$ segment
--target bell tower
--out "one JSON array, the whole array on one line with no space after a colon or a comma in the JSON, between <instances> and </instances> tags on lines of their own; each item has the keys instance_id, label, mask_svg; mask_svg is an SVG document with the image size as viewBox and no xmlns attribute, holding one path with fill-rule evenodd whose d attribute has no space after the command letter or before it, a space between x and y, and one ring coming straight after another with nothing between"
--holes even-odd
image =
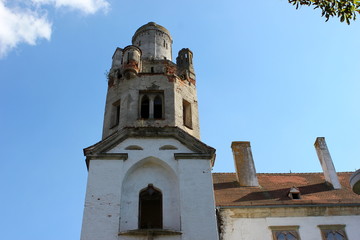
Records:
<instances>
[{"instance_id":1,"label":"bell tower","mask_svg":"<svg viewBox=\"0 0 360 240\"><path fill-rule=\"evenodd\" d=\"M200 136L195 74L193 64L193 53L187 48L180 50L175 64L172 60L172 38L168 30L152 21L137 30L132 38L132 45L116 49L113 55L111 68L108 74L108 87L105 108L102 141L84 149L88 171L88 179L81 236L81 240L161 239L178 240L193 239L218 240L211 170L215 159L215 150L200 141Z\"/></svg>"},{"instance_id":2,"label":"bell tower","mask_svg":"<svg viewBox=\"0 0 360 240\"><path fill-rule=\"evenodd\" d=\"M195 75L192 63L192 52L188 49L181 49L176 64L172 62L172 38L168 30L155 23L151 22L137 29L132 39L132 45L128 46L123 49L117 48L113 56L112 66L108 75L108 88L105 111L103 130L103 139L107 137L115 132L127 127L161 127L168 126L180 128L191 135L199 139L200 135Z\"/></svg>"}]
</instances>

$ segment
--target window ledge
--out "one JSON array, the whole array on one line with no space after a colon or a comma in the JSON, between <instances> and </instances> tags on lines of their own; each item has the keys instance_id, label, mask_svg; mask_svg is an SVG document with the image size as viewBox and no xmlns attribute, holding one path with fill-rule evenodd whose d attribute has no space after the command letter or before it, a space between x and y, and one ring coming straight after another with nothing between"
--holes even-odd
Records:
<instances>
[{"instance_id":1,"label":"window ledge","mask_svg":"<svg viewBox=\"0 0 360 240\"><path fill-rule=\"evenodd\" d=\"M182 233L183 232L173 230L165 229L134 229L136 230L131 230L120 232L118 234L119 236L123 235L128 236L143 236L154 235L152 236L158 235L156 236L163 235L181 235Z\"/></svg>"}]
</instances>

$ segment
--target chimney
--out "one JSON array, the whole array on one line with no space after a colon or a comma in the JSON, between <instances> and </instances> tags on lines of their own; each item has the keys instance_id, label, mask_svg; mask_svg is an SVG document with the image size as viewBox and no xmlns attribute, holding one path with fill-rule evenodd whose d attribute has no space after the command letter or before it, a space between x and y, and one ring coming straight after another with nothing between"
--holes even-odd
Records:
<instances>
[{"instance_id":1,"label":"chimney","mask_svg":"<svg viewBox=\"0 0 360 240\"><path fill-rule=\"evenodd\" d=\"M341 189L341 185L339 182L338 177L333 164L331 156L326 144L325 139L324 137L317 137L317 138L314 144L318 157L322 167L324 173L325 179L328 182L332 185L334 189Z\"/></svg>"},{"instance_id":2,"label":"chimney","mask_svg":"<svg viewBox=\"0 0 360 240\"><path fill-rule=\"evenodd\" d=\"M232 142L231 147L233 152L234 160L236 171L237 179L241 187L242 186L259 186L258 180L256 174L256 172L251 149L250 142L236 141L238 142Z\"/></svg>"}]
</instances>

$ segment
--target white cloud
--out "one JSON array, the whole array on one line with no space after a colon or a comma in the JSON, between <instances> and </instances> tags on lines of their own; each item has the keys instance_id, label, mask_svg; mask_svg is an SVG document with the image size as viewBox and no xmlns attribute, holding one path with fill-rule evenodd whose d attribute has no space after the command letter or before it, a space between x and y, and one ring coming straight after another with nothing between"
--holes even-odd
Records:
<instances>
[{"instance_id":1,"label":"white cloud","mask_svg":"<svg viewBox=\"0 0 360 240\"><path fill-rule=\"evenodd\" d=\"M2 58L11 50L21 43L26 43L31 45L35 45L38 39L44 38L45 39L50 40L51 34L51 28L52 24L47 19L46 15L41 15L37 12L28 9L10 8L7 7L4 0L0 0L0 58Z\"/></svg>"},{"instance_id":2,"label":"white cloud","mask_svg":"<svg viewBox=\"0 0 360 240\"><path fill-rule=\"evenodd\" d=\"M48 19L43 5L49 5L58 8L66 8L72 10L79 11L85 14L93 14L99 11L108 12L110 5L107 0L26 0L20 4L15 4L22 2L17 0L12 2L14 6L10 8L7 4L7 0L0 0L0 59L6 56L8 52L15 48L19 43L26 43L34 46L39 39L43 39L50 40L52 29L52 24Z\"/></svg>"},{"instance_id":3,"label":"white cloud","mask_svg":"<svg viewBox=\"0 0 360 240\"><path fill-rule=\"evenodd\" d=\"M80 11L86 14L93 14L99 11L103 11L106 12L109 10L110 4L105 0L32 0L32 3L33 2L40 5L45 4L51 4L55 6L57 8L68 8L74 10Z\"/></svg>"}]
</instances>

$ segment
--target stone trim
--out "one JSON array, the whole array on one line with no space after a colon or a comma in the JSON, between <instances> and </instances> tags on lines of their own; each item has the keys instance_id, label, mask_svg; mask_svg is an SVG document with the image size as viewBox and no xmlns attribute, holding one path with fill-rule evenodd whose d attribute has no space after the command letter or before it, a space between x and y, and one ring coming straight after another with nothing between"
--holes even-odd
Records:
<instances>
[{"instance_id":1,"label":"stone trim","mask_svg":"<svg viewBox=\"0 0 360 240\"><path fill-rule=\"evenodd\" d=\"M349 216L360 215L360 205L354 206L343 206L339 205L327 206L300 206L293 205L289 206L262 206L252 207L248 206L236 207L217 207L220 209L220 213L223 211L231 211L231 218L255 218L278 217L293 217L326 216Z\"/></svg>"},{"instance_id":2,"label":"stone trim","mask_svg":"<svg viewBox=\"0 0 360 240\"><path fill-rule=\"evenodd\" d=\"M209 160L213 160L213 155L211 154L195 153L174 153L174 157L176 160L185 159L200 159Z\"/></svg>"},{"instance_id":3,"label":"stone trim","mask_svg":"<svg viewBox=\"0 0 360 240\"><path fill-rule=\"evenodd\" d=\"M150 236L168 235L181 235L182 233L183 232L173 230L165 229L134 229L136 230L131 230L120 232L119 231L118 236L124 235L127 236L147 236L152 235Z\"/></svg>"},{"instance_id":4,"label":"stone trim","mask_svg":"<svg viewBox=\"0 0 360 240\"><path fill-rule=\"evenodd\" d=\"M322 230L344 230L346 225L344 224L331 224L329 225L317 225L318 228Z\"/></svg>"},{"instance_id":5,"label":"stone trim","mask_svg":"<svg viewBox=\"0 0 360 240\"><path fill-rule=\"evenodd\" d=\"M269 230L270 229L274 231L279 231L283 230L294 231L299 229L299 226L297 225L284 225L282 226L269 226Z\"/></svg>"},{"instance_id":6,"label":"stone trim","mask_svg":"<svg viewBox=\"0 0 360 240\"><path fill-rule=\"evenodd\" d=\"M177 127L164 127L160 128L152 127L137 127L139 128L131 127L127 127L111 135L99 142L89 147L84 149L84 155L86 156L98 153L103 153L107 151L121 142L128 138L134 137L149 138L174 138L176 139L193 151L199 153L209 154L213 155L215 160L215 149L205 144L199 140L187 133L183 130Z\"/></svg>"},{"instance_id":7,"label":"stone trim","mask_svg":"<svg viewBox=\"0 0 360 240\"><path fill-rule=\"evenodd\" d=\"M100 154L88 155L87 154L85 162L86 160L87 169L89 169L90 161L91 160L122 160L124 161L128 159L128 153L102 153Z\"/></svg>"}]
</instances>

